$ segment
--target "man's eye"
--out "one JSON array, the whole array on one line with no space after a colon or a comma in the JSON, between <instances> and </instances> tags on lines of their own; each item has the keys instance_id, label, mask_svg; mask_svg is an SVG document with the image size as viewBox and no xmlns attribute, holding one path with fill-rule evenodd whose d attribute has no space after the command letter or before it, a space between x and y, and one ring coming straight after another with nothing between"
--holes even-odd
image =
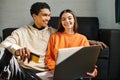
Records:
<instances>
[{"instance_id":1,"label":"man's eye","mask_svg":"<svg viewBox=\"0 0 120 80\"><path fill-rule=\"evenodd\" d=\"M43 14L43 16L48 16L45 14Z\"/></svg>"}]
</instances>

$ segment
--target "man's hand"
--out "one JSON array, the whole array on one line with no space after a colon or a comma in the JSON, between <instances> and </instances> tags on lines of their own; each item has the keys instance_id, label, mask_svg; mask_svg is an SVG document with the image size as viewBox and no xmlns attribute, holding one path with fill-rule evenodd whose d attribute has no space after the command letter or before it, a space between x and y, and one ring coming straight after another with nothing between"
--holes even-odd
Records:
<instances>
[{"instance_id":1,"label":"man's hand","mask_svg":"<svg viewBox=\"0 0 120 80\"><path fill-rule=\"evenodd\" d=\"M20 59L24 61L27 59L28 59L28 63L31 59L31 54L29 53L31 53L29 49L25 47L20 49L19 49L15 51L15 55L18 56L20 56Z\"/></svg>"},{"instance_id":2,"label":"man's hand","mask_svg":"<svg viewBox=\"0 0 120 80\"><path fill-rule=\"evenodd\" d=\"M92 45L100 45L101 49L103 49L107 47L108 46L104 43L99 41L89 40L89 44Z\"/></svg>"}]
</instances>

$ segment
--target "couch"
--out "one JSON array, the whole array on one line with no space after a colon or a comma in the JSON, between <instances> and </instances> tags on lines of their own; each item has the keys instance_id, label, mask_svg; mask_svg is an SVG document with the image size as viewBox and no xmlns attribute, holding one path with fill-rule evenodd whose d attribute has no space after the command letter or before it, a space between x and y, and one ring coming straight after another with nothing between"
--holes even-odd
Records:
<instances>
[{"instance_id":1,"label":"couch","mask_svg":"<svg viewBox=\"0 0 120 80\"><path fill-rule=\"evenodd\" d=\"M108 47L102 50L101 51L98 58L96 65L98 66L98 76L92 80L115 80L119 78L120 72L119 66L120 67L119 61L120 55L120 49L118 49L120 44L120 30L104 29L99 29L99 21L97 17L77 17L79 28L78 27L78 32L85 35L89 40L93 40L102 41L108 45ZM51 17L51 19L48 25L53 27L56 28L57 28L58 21L58 17ZM9 35L10 35L13 30L18 29L16 28L7 28L3 30L3 40Z\"/></svg>"},{"instance_id":2,"label":"couch","mask_svg":"<svg viewBox=\"0 0 120 80\"><path fill-rule=\"evenodd\" d=\"M108 66L109 64L108 70L109 68L108 73L108 80L120 80L119 76L120 78L120 60L119 62L120 56L120 47L119 49L120 43L120 30L116 29L100 29L100 40L107 44L109 47L109 55L110 53L109 58L109 62Z\"/></svg>"},{"instance_id":3,"label":"couch","mask_svg":"<svg viewBox=\"0 0 120 80\"><path fill-rule=\"evenodd\" d=\"M2 41L2 37L0 35L0 43Z\"/></svg>"}]
</instances>

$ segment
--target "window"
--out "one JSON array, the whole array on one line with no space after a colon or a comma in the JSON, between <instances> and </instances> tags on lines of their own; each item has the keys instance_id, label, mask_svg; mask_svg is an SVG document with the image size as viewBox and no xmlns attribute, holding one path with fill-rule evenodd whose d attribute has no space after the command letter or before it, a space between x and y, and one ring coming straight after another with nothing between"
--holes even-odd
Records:
<instances>
[{"instance_id":1,"label":"window","mask_svg":"<svg viewBox=\"0 0 120 80\"><path fill-rule=\"evenodd\" d=\"M119 22L120 24L120 0L115 0L115 15L116 23L118 23Z\"/></svg>"}]
</instances>

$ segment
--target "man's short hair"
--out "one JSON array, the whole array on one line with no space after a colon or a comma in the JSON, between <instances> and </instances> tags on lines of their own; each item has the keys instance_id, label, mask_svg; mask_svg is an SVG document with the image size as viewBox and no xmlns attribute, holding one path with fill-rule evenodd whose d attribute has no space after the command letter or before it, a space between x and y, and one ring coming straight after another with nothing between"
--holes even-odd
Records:
<instances>
[{"instance_id":1,"label":"man's short hair","mask_svg":"<svg viewBox=\"0 0 120 80\"><path fill-rule=\"evenodd\" d=\"M43 2L38 2L34 3L31 7L30 12L32 17L32 14L34 14L38 15L40 10L46 8L50 10L51 12L50 7L47 3Z\"/></svg>"}]
</instances>

